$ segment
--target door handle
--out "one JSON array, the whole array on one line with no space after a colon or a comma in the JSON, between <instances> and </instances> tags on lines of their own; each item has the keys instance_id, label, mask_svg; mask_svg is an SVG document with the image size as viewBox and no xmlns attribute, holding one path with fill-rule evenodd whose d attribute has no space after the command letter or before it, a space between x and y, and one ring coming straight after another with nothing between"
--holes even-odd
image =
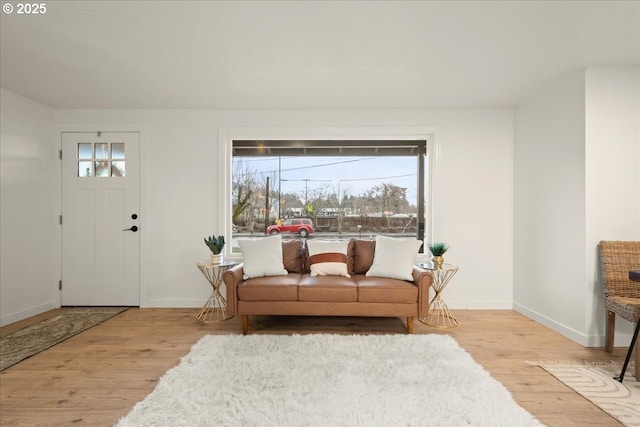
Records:
<instances>
[{"instance_id":1,"label":"door handle","mask_svg":"<svg viewBox=\"0 0 640 427\"><path fill-rule=\"evenodd\" d=\"M131 227L127 229L121 230L124 231L129 231L136 232L138 231L138 227L134 225L134 226Z\"/></svg>"}]
</instances>

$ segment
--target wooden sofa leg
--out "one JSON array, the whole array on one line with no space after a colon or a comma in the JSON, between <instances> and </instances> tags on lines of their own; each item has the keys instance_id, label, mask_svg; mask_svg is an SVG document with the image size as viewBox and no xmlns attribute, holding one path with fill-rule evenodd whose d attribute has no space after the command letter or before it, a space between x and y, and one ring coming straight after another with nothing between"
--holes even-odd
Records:
<instances>
[{"instance_id":1,"label":"wooden sofa leg","mask_svg":"<svg viewBox=\"0 0 640 427\"><path fill-rule=\"evenodd\" d=\"M247 315L243 315L242 318L242 335L247 335L248 333L249 320L249 316Z\"/></svg>"},{"instance_id":2,"label":"wooden sofa leg","mask_svg":"<svg viewBox=\"0 0 640 427\"><path fill-rule=\"evenodd\" d=\"M407 317L407 333L409 334L413 334L413 317Z\"/></svg>"},{"instance_id":3,"label":"wooden sofa leg","mask_svg":"<svg viewBox=\"0 0 640 427\"><path fill-rule=\"evenodd\" d=\"M606 329L606 341L605 348L607 352L612 352L614 347L614 342L615 320L615 313L607 310Z\"/></svg>"}]
</instances>

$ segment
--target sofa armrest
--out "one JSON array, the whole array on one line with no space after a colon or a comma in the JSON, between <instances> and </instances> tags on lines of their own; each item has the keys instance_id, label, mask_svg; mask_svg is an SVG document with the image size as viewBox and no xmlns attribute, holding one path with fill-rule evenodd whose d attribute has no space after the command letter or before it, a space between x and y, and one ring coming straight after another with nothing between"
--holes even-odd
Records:
<instances>
[{"instance_id":1,"label":"sofa armrest","mask_svg":"<svg viewBox=\"0 0 640 427\"><path fill-rule=\"evenodd\" d=\"M237 302L238 298L237 287L243 280L243 265L242 263L224 272L223 279L226 289L226 301L227 305L226 312L228 315L233 316L237 314Z\"/></svg>"},{"instance_id":2,"label":"sofa armrest","mask_svg":"<svg viewBox=\"0 0 640 427\"><path fill-rule=\"evenodd\" d=\"M423 317L427 316L429 308L429 292L432 282L432 277L431 273L427 270L414 266L413 273L414 282L418 288L418 317L422 318Z\"/></svg>"}]
</instances>

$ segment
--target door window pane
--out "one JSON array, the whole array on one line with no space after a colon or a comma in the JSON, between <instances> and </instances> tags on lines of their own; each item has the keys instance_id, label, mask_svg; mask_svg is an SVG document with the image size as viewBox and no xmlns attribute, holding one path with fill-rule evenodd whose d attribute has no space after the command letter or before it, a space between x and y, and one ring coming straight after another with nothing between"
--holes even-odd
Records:
<instances>
[{"instance_id":1,"label":"door window pane","mask_svg":"<svg viewBox=\"0 0 640 427\"><path fill-rule=\"evenodd\" d=\"M92 158L92 144L90 143L79 143L78 146L78 156L77 158L81 160L91 160Z\"/></svg>"},{"instance_id":2,"label":"door window pane","mask_svg":"<svg viewBox=\"0 0 640 427\"><path fill-rule=\"evenodd\" d=\"M93 176L93 169L92 165L93 165L92 161L79 161L78 164L78 177L89 177Z\"/></svg>"},{"instance_id":3,"label":"door window pane","mask_svg":"<svg viewBox=\"0 0 640 427\"><path fill-rule=\"evenodd\" d=\"M125 175L125 161L114 161L112 162L111 175L114 177L124 177Z\"/></svg>"},{"instance_id":4,"label":"door window pane","mask_svg":"<svg viewBox=\"0 0 640 427\"><path fill-rule=\"evenodd\" d=\"M95 161L95 176L98 177L108 177L109 175L109 162L107 161Z\"/></svg>"},{"instance_id":5,"label":"door window pane","mask_svg":"<svg viewBox=\"0 0 640 427\"><path fill-rule=\"evenodd\" d=\"M109 158L109 152L108 148L109 144L107 143L98 143L96 144L95 145L95 159L103 160L104 159L105 160Z\"/></svg>"},{"instance_id":6,"label":"door window pane","mask_svg":"<svg viewBox=\"0 0 640 427\"><path fill-rule=\"evenodd\" d=\"M112 143L111 146L111 158L115 160L118 160L125 159L124 147L124 143Z\"/></svg>"}]
</instances>

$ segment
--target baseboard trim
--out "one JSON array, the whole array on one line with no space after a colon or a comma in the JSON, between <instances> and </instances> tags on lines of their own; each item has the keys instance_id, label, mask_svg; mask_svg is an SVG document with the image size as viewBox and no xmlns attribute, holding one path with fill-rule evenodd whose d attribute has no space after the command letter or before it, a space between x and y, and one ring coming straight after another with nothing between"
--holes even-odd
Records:
<instances>
[{"instance_id":1,"label":"baseboard trim","mask_svg":"<svg viewBox=\"0 0 640 427\"><path fill-rule=\"evenodd\" d=\"M601 345L594 344L598 337L588 336L574 329L560 323L546 316L520 304L513 302L513 310L533 320L586 347L596 347Z\"/></svg>"},{"instance_id":2,"label":"baseboard trim","mask_svg":"<svg viewBox=\"0 0 640 427\"><path fill-rule=\"evenodd\" d=\"M445 294L443 298L449 308L455 310L455 309L462 310L513 310L513 305L512 301L490 300L491 301L481 300L476 301L472 300L471 301L465 300L448 300Z\"/></svg>"},{"instance_id":3,"label":"baseboard trim","mask_svg":"<svg viewBox=\"0 0 640 427\"><path fill-rule=\"evenodd\" d=\"M207 302L207 297L203 298L191 299L153 299L149 300L143 305L141 304L140 308L201 308Z\"/></svg>"}]
</instances>

